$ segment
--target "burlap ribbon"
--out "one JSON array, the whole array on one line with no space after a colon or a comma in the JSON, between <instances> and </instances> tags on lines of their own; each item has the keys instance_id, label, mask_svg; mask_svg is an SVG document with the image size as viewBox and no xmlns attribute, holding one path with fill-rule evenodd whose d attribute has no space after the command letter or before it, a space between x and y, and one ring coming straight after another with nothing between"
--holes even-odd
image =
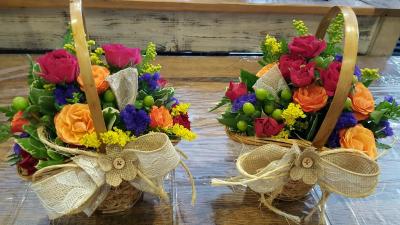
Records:
<instances>
[{"instance_id":1,"label":"burlap ribbon","mask_svg":"<svg viewBox=\"0 0 400 225\"><path fill-rule=\"evenodd\" d=\"M276 64L259 78L253 86L254 89L265 89L277 99L279 99L279 92L285 89L289 89L289 88L282 74L281 73L279 68L277 64Z\"/></svg>"},{"instance_id":2,"label":"burlap ribbon","mask_svg":"<svg viewBox=\"0 0 400 225\"><path fill-rule=\"evenodd\" d=\"M38 137L46 146L62 154L70 154L74 155L71 163L46 167L36 172L33 177L32 189L35 191L38 197L47 211L50 219L54 219L64 215L84 212L88 215L92 214L96 208L100 205L107 195L111 186L118 186L123 180L127 181L136 188L142 191L157 195L163 199L167 200L168 196L163 187L163 182L166 175L180 164L186 171L190 179L192 186L192 204L195 202L196 195L193 178L187 166L181 159L182 152L174 147L166 134L156 132L141 136L136 140L129 143L123 148L116 145L107 146L105 154L82 150L75 148L62 147L50 142L46 137L43 127L38 128Z\"/></svg>"},{"instance_id":3,"label":"burlap ribbon","mask_svg":"<svg viewBox=\"0 0 400 225\"><path fill-rule=\"evenodd\" d=\"M340 149L318 152L311 148L308 148L303 151L295 144L290 148L283 147L271 144L267 144L242 155L238 158L236 166L241 175L225 181L216 179L212 179L212 185L244 185L248 187L261 195L261 202L272 211L297 223L306 222L310 219L312 214L319 208L321 209L320 223L323 223L324 217L325 204L330 193L334 193L353 198L361 197L365 197L373 193L378 183L379 168L376 162L364 154L357 150L345 149ZM281 192L284 186L290 179L295 180L301 180L305 183L310 185L317 184L321 187L322 193L322 197L319 202L309 214L303 219L297 216L292 215L275 208L272 204L273 201ZM269 198L264 198L266 194Z\"/></svg>"}]
</instances>

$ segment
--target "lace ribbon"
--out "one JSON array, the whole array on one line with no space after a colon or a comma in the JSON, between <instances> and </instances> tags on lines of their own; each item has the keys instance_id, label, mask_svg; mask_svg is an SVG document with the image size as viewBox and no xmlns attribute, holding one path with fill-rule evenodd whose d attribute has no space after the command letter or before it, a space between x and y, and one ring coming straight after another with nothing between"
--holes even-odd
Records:
<instances>
[{"instance_id":1,"label":"lace ribbon","mask_svg":"<svg viewBox=\"0 0 400 225\"><path fill-rule=\"evenodd\" d=\"M269 144L257 148L248 153L242 155L238 158L236 166L241 175L227 180L212 179L212 185L216 186L223 185L245 185L257 193L261 194L261 202L272 211L297 223L307 222L316 211L320 208L321 212L320 223L324 222L324 215L325 205L330 193L334 193L353 198L364 197L370 195L374 192L378 182L379 168L378 164L360 151L348 149L340 149L318 152L311 148L307 148L302 152L296 143L290 148L282 147L277 145ZM304 218L289 214L276 208L272 205L273 201L282 191L284 186L290 180L301 180L305 183L310 185L317 184L321 187L322 193L322 197L318 203L308 215Z\"/></svg>"},{"instance_id":2,"label":"lace ribbon","mask_svg":"<svg viewBox=\"0 0 400 225\"><path fill-rule=\"evenodd\" d=\"M166 134L156 132L141 136L136 140L129 143L123 148L116 146L106 146L106 154L102 154L83 150L75 148L62 147L50 142L47 138L43 127L38 128L38 137L46 146L55 150L63 154L73 154L72 162L65 164L46 167L36 172L32 178L33 182L32 187L48 213L50 219L54 219L64 215L85 212L89 217L107 196L111 186L118 186L124 179L136 188L142 191L154 194L165 200L168 200L168 196L163 187L163 180L166 175L180 164L184 168L188 175L192 186L192 204L194 204L196 197L196 193L195 186L192 175L185 163L181 160L181 155L185 158L186 156L181 154L181 151L174 147Z\"/></svg>"}]
</instances>

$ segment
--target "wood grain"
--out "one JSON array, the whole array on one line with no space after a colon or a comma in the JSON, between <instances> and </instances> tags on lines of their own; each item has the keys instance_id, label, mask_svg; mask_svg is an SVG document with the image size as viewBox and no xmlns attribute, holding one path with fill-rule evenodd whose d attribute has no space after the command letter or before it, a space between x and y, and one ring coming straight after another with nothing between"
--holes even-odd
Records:
<instances>
[{"instance_id":1,"label":"wood grain","mask_svg":"<svg viewBox=\"0 0 400 225\"><path fill-rule=\"evenodd\" d=\"M238 74L230 67L241 58L221 57L223 63L218 63L218 58L207 59L206 57L160 57L161 62L169 62L163 65L165 69L171 66L169 83L176 88L176 93L181 101L192 103L190 113L193 129L198 135L198 139L192 142L180 142L179 147L185 151L190 158L187 162L195 178L198 192L198 201L194 208L190 204L190 185L183 170L177 168L173 184L166 182L168 190L177 190L177 196L172 207L149 195L133 209L123 214L113 215L103 215L97 214L89 218L84 215L71 216L54 221L49 221L35 194L30 191L29 186L15 175L15 169L4 162L13 142L0 144L0 224L34 225L71 225L75 224L104 225L137 224L141 225L156 224L227 224L231 225L242 224L291 224L283 218L271 213L263 207L259 208L258 195L242 188L211 187L209 183L212 177L222 178L236 175L235 160L239 154L249 150L250 146L240 145L228 139L223 128L215 119L220 112L207 113L208 109L214 105L223 94L227 81L236 78ZM363 199L348 199L333 195L327 205L328 224L342 225L359 224L371 225L380 224L397 224L400 218L398 213L400 209L400 180L398 174L400 163L399 143L388 155L379 160L382 173L376 195ZM26 72L26 56L0 55L0 105L8 104L15 95L27 95ZM376 99L380 100L386 95L390 94L400 100L400 85L398 81L400 74L400 57L383 58L371 57L359 57L358 65L382 68L383 80L370 87ZM278 206L296 215L302 216L311 208L318 196L318 191L314 190L305 200L293 203L277 202ZM186 75L186 68L194 67L198 64L209 65L200 72ZM397 133L400 129L400 124L396 122L391 124ZM256 68L256 58L249 61ZM313 219L312 224L316 224L318 216ZM213 66L221 68L213 71ZM216 74L220 71L224 76ZM15 65L10 68L9 63ZM1 122L5 117L0 117Z\"/></svg>"}]
</instances>

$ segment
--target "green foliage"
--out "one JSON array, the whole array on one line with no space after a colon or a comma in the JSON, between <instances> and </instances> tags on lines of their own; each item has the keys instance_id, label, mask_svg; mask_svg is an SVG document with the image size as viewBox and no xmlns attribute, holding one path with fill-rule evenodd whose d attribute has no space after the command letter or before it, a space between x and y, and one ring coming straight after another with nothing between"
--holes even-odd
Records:
<instances>
[{"instance_id":1,"label":"green foliage","mask_svg":"<svg viewBox=\"0 0 400 225\"><path fill-rule=\"evenodd\" d=\"M288 48L286 40L283 40L279 42L276 38L269 35L266 35L266 37L264 41L262 41L260 47L263 53L263 58L259 62L260 65L264 66L268 64L273 63L278 61L282 54L284 54L288 52Z\"/></svg>"},{"instance_id":2,"label":"green foliage","mask_svg":"<svg viewBox=\"0 0 400 225\"><path fill-rule=\"evenodd\" d=\"M259 78L254 74L242 69L240 73L240 81L246 84L248 91L254 92L253 87L253 86Z\"/></svg>"},{"instance_id":3,"label":"green foliage","mask_svg":"<svg viewBox=\"0 0 400 225\"><path fill-rule=\"evenodd\" d=\"M71 25L69 25L65 34L63 38L63 45L61 47L64 47L64 45L69 44L70 44L74 45L74 41L72 32L72 28Z\"/></svg>"},{"instance_id":4,"label":"green foliage","mask_svg":"<svg viewBox=\"0 0 400 225\"><path fill-rule=\"evenodd\" d=\"M344 35L343 29L344 27L344 18L342 13L339 13L332 21L327 30L329 44L335 45L342 42Z\"/></svg>"},{"instance_id":5,"label":"green foliage","mask_svg":"<svg viewBox=\"0 0 400 225\"><path fill-rule=\"evenodd\" d=\"M0 124L0 143L3 142L7 141L11 136L12 138L11 128L9 124Z\"/></svg>"},{"instance_id":6,"label":"green foliage","mask_svg":"<svg viewBox=\"0 0 400 225\"><path fill-rule=\"evenodd\" d=\"M35 81L41 79L37 74L40 72L40 67L38 63L34 62L30 55L27 55L29 62L28 80L28 84L30 85Z\"/></svg>"},{"instance_id":7,"label":"green foliage","mask_svg":"<svg viewBox=\"0 0 400 225\"><path fill-rule=\"evenodd\" d=\"M47 158L47 151L45 147L41 142L37 140L33 137L29 137L27 138L20 138L16 139L16 143L20 145L25 151L29 153L35 158L40 159Z\"/></svg>"},{"instance_id":8,"label":"green foliage","mask_svg":"<svg viewBox=\"0 0 400 225\"><path fill-rule=\"evenodd\" d=\"M64 162L64 160L57 160L49 159L47 160L39 160L38 164L35 166L38 170L46 167L54 165L63 164Z\"/></svg>"},{"instance_id":9,"label":"green foliage","mask_svg":"<svg viewBox=\"0 0 400 225\"><path fill-rule=\"evenodd\" d=\"M370 114L370 118L369 119L374 123L378 125L380 121L385 120L393 120L398 121L400 117L400 105L399 107L394 99L393 102L382 101L375 107L375 111Z\"/></svg>"},{"instance_id":10,"label":"green foliage","mask_svg":"<svg viewBox=\"0 0 400 225\"><path fill-rule=\"evenodd\" d=\"M137 67L139 75L145 74L146 73L153 74L161 70L161 68L162 68L160 64L155 65L150 62L154 61L157 55L156 49L156 45L154 43L150 42L149 42L146 48L144 57L141 64L137 65Z\"/></svg>"},{"instance_id":11,"label":"green foliage","mask_svg":"<svg viewBox=\"0 0 400 225\"><path fill-rule=\"evenodd\" d=\"M30 89L29 98L30 102L34 105L38 106L40 108L40 112L43 114L48 115L54 115L57 110L55 106L55 98L52 91L50 91L43 89L36 88L32 85Z\"/></svg>"},{"instance_id":12,"label":"green foliage","mask_svg":"<svg viewBox=\"0 0 400 225\"><path fill-rule=\"evenodd\" d=\"M222 124L233 129L236 129L236 125L238 121L236 117L240 114L237 113L229 112L224 112L217 120Z\"/></svg>"},{"instance_id":13,"label":"green foliage","mask_svg":"<svg viewBox=\"0 0 400 225\"><path fill-rule=\"evenodd\" d=\"M119 111L114 108L109 107L102 110L103 114L103 115L105 122L107 126L107 130L112 130L114 124L119 124L121 123L119 113Z\"/></svg>"},{"instance_id":14,"label":"green foliage","mask_svg":"<svg viewBox=\"0 0 400 225\"><path fill-rule=\"evenodd\" d=\"M213 108L208 111L211 112L231 102L231 100L225 96L224 96L217 105L213 107Z\"/></svg>"},{"instance_id":15,"label":"green foliage","mask_svg":"<svg viewBox=\"0 0 400 225\"><path fill-rule=\"evenodd\" d=\"M300 20L293 20L292 22L293 26L295 29L298 36L302 36L307 35L309 34L308 29L309 28L305 25L304 21Z\"/></svg>"},{"instance_id":16,"label":"green foliage","mask_svg":"<svg viewBox=\"0 0 400 225\"><path fill-rule=\"evenodd\" d=\"M379 73L379 69L375 69L366 68L362 69L361 70L361 82L365 85L363 86L369 87L371 83L377 80L381 77Z\"/></svg>"}]
</instances>

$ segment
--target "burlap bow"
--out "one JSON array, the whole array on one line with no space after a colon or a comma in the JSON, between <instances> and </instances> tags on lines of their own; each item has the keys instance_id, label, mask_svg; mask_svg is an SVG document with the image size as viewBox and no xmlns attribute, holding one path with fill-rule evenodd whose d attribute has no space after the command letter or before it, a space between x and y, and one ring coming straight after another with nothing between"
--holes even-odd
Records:
<instances>
[{"instance_id":1,"label":"burlap bow","mask_svg":"<svg viewBox=\"0 0 400 225\"><path fill-rule=\"evenodd\" d=\"M272 211L293 221L299 223L303 221L307 222L315 211L320 207L321 209L320 224L324 219L324 207L330 193L336 193L351 198L365 197L373 193L378 183L379 168L376 162L364 154L359 151L348 149L340 149L318 152L311 148L306 149L302 152L299 147L295 144L290 148L282 147L277 145L269 144L257 148L249 152L242 155L238 158L236 166L241 175L226 181L215 179L211 180L213 185L245 185L256 192L261 194L261 202ZM295 180L301 180L307 184L317 184L321 187L322 193L322 198L306 218L302 219L298 217L279 210L272 205L273 200L282 192L284 186L290 179ZM264 198L266 194L269 198Z\"/></svg>"},{"instance_id":2,"label":"burlap bow","mask_svg":"<svg viewBox=\"0 0 400 225\"><path fill-rule=\"evenodd\" d=\"M70 163L59 165L46 167L36 172L33 178L32 188L36 193L38 197L47 211L50 219L54 219L64 215L84 212L88 215L92 214L96 208L100 205L107 195L111 186L118 186L123 180L127 181L137 189L157 195L166 200L168 196L163 187L163 181L165 176L172 170L181 164L188 174L192 185L192 203L194 203L196 196L194 184L190 171L182 160L180 154L182 152L174 147L166 134L156 132L141 136L138 139L127 144L124 148L114 145L106 147L106 154L102 154L73 148L68 148L56 145L48 141L42 127L38 129L38 137L46 146L59 152L75 155Z\"/></svg>"}]
</instances>

